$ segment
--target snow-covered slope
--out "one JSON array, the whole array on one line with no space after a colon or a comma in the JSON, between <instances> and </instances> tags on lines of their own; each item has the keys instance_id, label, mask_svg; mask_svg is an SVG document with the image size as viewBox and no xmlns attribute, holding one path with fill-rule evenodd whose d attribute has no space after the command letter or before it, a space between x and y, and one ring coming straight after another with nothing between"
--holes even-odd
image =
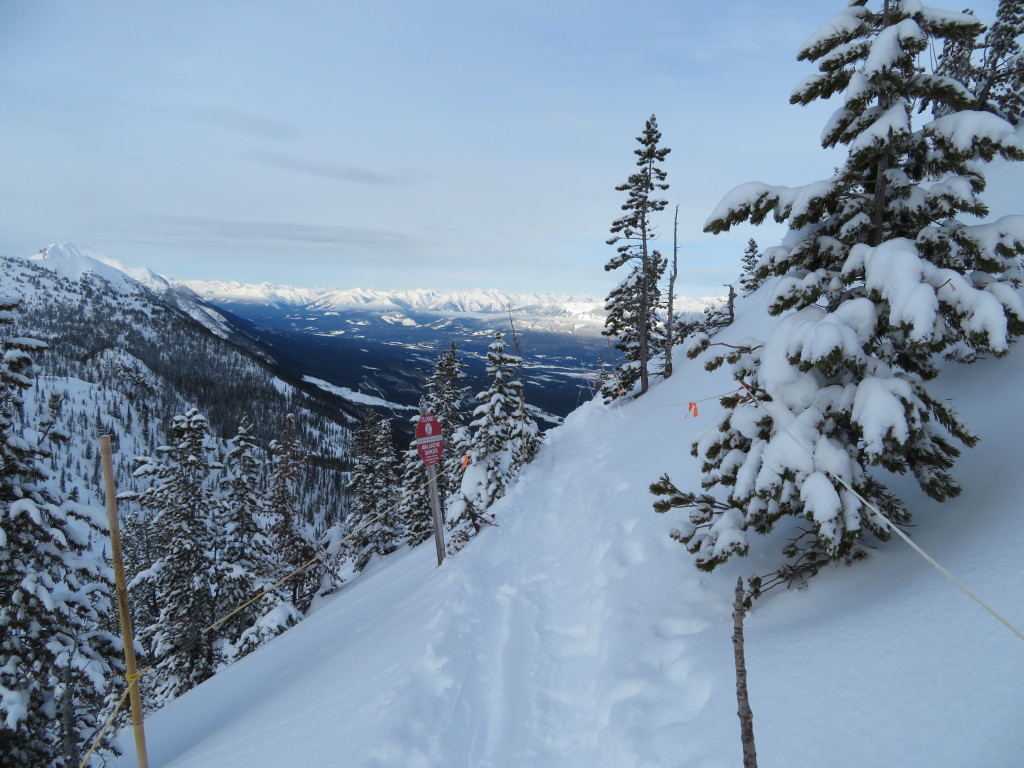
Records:
<instances>
[{"instance_id":1,"label":"snow-covered slope","mask_svg":"<svg viewBox=\"0 0 1024 768\"><path fill-rule=\"evenodd\" d=\"M667 537L674 520L653 514L647 485L667 470L680 487L697 488L697 470L688 454L693 431L716 416L716 401L701 402L699 418L688 416L687 404L733 389L726 375L686 361L672 379L625 407L587 404L551 433L536 460L495 508L499 522L438 568L430 545L377 561L297 627L155 714L147 724L152 766L163 768L261 768L265 766L438 768L733 768L741 763L732 660L730 604L736 578L773 569L779 541L755 541L751 556L709 575L697 573L684 549ZM1024 738L1018 716L1024 704L1024 644L901 542L883 544L864 564L826 569L807 590L771 593L757 603L746 625L748 671L760 766L1003 768L1020 765ZM965 493L942 506L926 499L905 480L892 483L914 511L916 541L1018 626L1024 625L1024 587L1018 573L1024 520L1017 509L1024 485L1017 461L1020 429L1019 382L1024 374L1023 350L1015 349L1008 359L948 370L939 387L983 438L956 466ZM759 333L765 315L750 303L723 340Z\"/></svg>"},{"instance_id":2,"label":"snow-covered slope","mask_svg":"<svg viewBox=\"0 0 1024 768\"><path fill-rule=\"evenodd\" d=\"M29 259L39 262L47 268L72 280L80 279L84 274L91 273L103 278L127 293L136 292L141 285L159 294L170 288L170 282L147 268L129 266L118 260L87 248L81 247L70 242L46 246Z\"/></svg>"},{"instance_id":3,"label":"snow-covered slope","mask_svg":"<svg viewBox=\"0 0 1024 768\"><path fill-rule=\"evenodd\" d=\"M190 316L209 330L222 338L233 338L235 334L225 318L213 307L205 303L197 294L181 284L177 284L145 267L134 266L85 247L71 243L49 244L29 259L62 276L76 281L88 274L93 274L107 281L119 291L127 295L143 292L151 292Z\"/></svg>"}]
</instances>

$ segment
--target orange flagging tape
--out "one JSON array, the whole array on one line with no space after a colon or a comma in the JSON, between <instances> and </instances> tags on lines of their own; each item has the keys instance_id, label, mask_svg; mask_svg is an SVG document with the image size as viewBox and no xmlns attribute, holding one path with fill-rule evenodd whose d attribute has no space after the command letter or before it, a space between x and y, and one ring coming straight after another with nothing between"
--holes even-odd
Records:
<instances>
[{"instance_id":1,"label":"orange flagging tape","mask_svg":"<svg viewBox=\"0 0 1024 768\"><path fill-rule=\"evenodd\" d=\"M694 418L698 417L698 407L696 402L688 402L688 415L692 414Z\"/></svg>"}]
</instances>

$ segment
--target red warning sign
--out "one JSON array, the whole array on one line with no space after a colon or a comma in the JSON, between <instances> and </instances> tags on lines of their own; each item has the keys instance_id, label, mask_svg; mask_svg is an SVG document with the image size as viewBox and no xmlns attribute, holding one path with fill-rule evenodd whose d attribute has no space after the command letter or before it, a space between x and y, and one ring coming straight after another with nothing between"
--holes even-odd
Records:
<instances>
[{"instance_id":1,"label":"red warning sign","mask_svg":"<svg viewBox=\"0 0 1024 768\"><path fill-rule=\"evenodd\" d=\"M417 450L418 454L427 466L436 465L441 459L444 443L440 423L433 414L421 415L415 431Z\"/></svg>"}]
</instances>

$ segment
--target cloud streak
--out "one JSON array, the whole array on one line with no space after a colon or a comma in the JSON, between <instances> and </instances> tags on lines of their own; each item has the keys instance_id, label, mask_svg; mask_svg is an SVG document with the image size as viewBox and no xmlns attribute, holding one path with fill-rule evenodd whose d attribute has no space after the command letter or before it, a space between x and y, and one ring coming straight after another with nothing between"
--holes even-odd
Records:
<instances>
[{"instance_id":1,"label":"cloud streak","mask_svg":"<svg viewBox=\"0 0 1024 768\"><path fill-rule=\"evenodd\" d=\"M401 232L332 225L321 225L291 222L250 221L195 217L157 217L148 234L158 234L172 240L205 241L240 244L280 243L311 246L357 246L379 250L398 250L425 247L429 243Z\"/></svg>"},{"instance_id":2,"label":"cloud streak","mask_svg":"<svg viewBox=\"0 0 1024 768\"><path fill-rule=\"evenodd\" d=\"M280 139L289 139L297 135L297 129L292 125L280 120L241 110L222 107L196 107L190 110L191 114L201 119L215 123L237 132L261 138Z\"/></svg>"},{"instance_id":3,"label":"cloud streak","mask_svg":"<svg viewBox=\"0 0 1024 768\"><path fill-rule=\"evenodd\" d=\"M402 183L400 179L392 175L379 172L366 167L329 160L309 159L269 150L255 150L247 153L248 158L261 163L288 170L318 177L370 185L386 185Z\"/></svg>"}]
</instances>

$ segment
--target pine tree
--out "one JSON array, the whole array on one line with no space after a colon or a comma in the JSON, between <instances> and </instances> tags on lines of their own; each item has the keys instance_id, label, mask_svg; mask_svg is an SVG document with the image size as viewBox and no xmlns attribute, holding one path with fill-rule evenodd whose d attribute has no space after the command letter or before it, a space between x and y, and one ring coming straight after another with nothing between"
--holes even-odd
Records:
<instances>
[{"instance_id":1,"label":"pine tree","mask_svg":"<svg viewBox=\"0 0 1024 768\"><path fill-rule=\"evenodd\" d=\"M404 452L402 466L401 493L396 516L401 522L405 539L413 548L433 536L433 523L427 469L417 450L417 442L414 437L408 449ZM410 420L414 428L420 417L417 415Z\"/></svg>"},{"instance_id":2,"label":"pine tree","mask_svg":"<svg viewBox=\"0 0 1024 768\"><path fill-rule=\"evenodd\" d=\"M92 537L106 531L101 511L60 498L43 464L51 454L34 436L51 430L52 422L27 429L18 415L23 412L23 393L33 385L33 355L46 350L46 343L26 338L5 338L0 345L0 502L0 676L0 754L5 765L78 767L83 745L98 726L107 679L124 670L117 658L118 642L102 625L111 608L112 579L109 568L96 556ZM13 324L18 300L0 296L0 326Z\"/></svg>"},{"instance_id":3,"label":"pine tree","mask_svg":"<svg viewBox=\"0 0 1024 768\"><path fill-rule=\"evenodd\" d=\"M397 512L398 494L400 487L397 462L392 442L390 420L381 420L374 411L369 411L362 427L355 436L357 457L348 488L350 496L349 507L350 528L354 531L351 548L355 571L361 571L374 555L383 556L396 550L402 538L401 522Z\"/></svg>"},{"instance_id":4,"label":"pine tree","mask_svg":"<svg viewBox=\"0 0 1024 768\"><path fill-rule=\"evenodd\" d=\"M658 251L650 247L656 233L650 216L665 209L667 202L652 195L668 189L667 174L660 165L671 150L666 147L658 147L661 137L655 115L647 120L642 136L636 137L642 148L636 149L638 171L630 176L625 184L618 186L615 190L628 192L627 202L621 206L625 214L613 222L609 244L616 245L616 254L604 267L608 271L630 265L629 275L608 295L605 307L608 313L603 334L616 339L616 345L631 365L624 366L619 374L620 384L627 392L639 379L641 395L649 388L648 361L660 347L657 341L657 312L660 302L659 284L667 263Z\"/></svg>"},{"instance_id":5,"label":"pine tree","mask_svg":"<svg viewBox=\"0 0 1024 768\"><path fill-rule=\"evenodd\" d=\"M173 417L168 444L157 448L158 458L143 457L137 460L136 477L148 480L149 485L133 498L153 511L153 522L161 558L151 569L153 584L159 603L159 615L155 624L143 629L139 636L151 641L158 681L153 690L156 706L174 699L212 676L221 662L213 633L203 631L217 618L215 597L216 569L212 549L214 541L213 524L217 511L212 472L220 467L209 459L212 448L207 420L193 407L186 414Z\"/></svg>"},{"instance_id":6,"label":"pine tree","mask_svg":"<svg viewBox=\"0 0 1024 768\"><path fill-rule=\"evenodd\" d=\"M310 457L297 441L295 415L288 413L281 438L271 443L270 450L273 460L266 508L271 522L269 533L277 558L278 578L288 575L311 561L317 554L316 538L311 526L305 521L299 508L296 490L303 468ZM324 578L324 563L318 560L300 573L291 577L283 586L289 603L298 614L304 614L309 608Z\"/></svg>"},{"instance_id":7,"label":"pine tree","mask_svg":"<svg viewBox=\"0 0 1024 768\"><path fill-rule=\"evenodd\" d=\"M489 388L475 397L479 404L473 413L474 419L470 425L472 436L468 451L469 463L463 475L461 485L446 505L449 511L449 526L452 530L451 547L456 550L488 524L493 523L493 517L486 512L494 502L503 496L522 459L519 453L520 443L513 440L513 431L518 420L517 411L522 404L521 383L515 375L520 358L506 353L502 334L497 333L488 350L486 371L490 381Z\"/></svg>"},{"instance_id":8,"label":"pine tree","mask_svg":"<svg viewBox=\"0 0 1024 768\"><path fill-rule=\"evenodd\" d=\"M1024 150L1011 125L989 112L970 111L974 101L959 82L920 70L919 59L935 38L971 43L982 27L972 15L924 9L918 2L888 0L874 11L866 0L855 0L806 42L798 58L818 62L819 73L805 80L792 95L797 104L842 93L841 103L822 136L824 146L846 145L847 161L828 179L795 189L752 183L735 190L710 218L707 230L718 233L745 219L758 224L770 213L791 227L783 243L762 255L759 273L778 276L769 312L784 316L764 342L750 341L711 359L711 367L729 362L743 394L723 398L724 416L692 449L703 465L703 489L724 488L727 498L679 491L665 475L651 490L664 497L655 508L690 507L690 519L674 533L696 556L698 567L708 570L749 548L747 532L769 533L785 515L798 519L784 552L790 559L766 584L800 581L816 573L825 562L861 559L866 537L889 538L888 525L866 500L897 526L909 523L909 510L877 477L878 468L896 474L912 473L927 496L942 501L961 492L950 471L962 445L973 446L977 439L948 402L931 394L927 383L938 375L940 356L970 362L980 355L1003 356L1024 327L1019 258L1024 251L1024 218L1010 216L991 223L965 224L959 215L984 216L982 163L996 156L1024 160ZM914 122L926 105L941 107L942 117ZM751 585L755 594L767 585L756 579Z\"/></svg>"},{"instance_id":9,"label":"pine tree","mask_svg":"<svg viewBox=\"0 0 1024 768\"><path fill-rule=\"evenodd\" d=\"M538 425L530 414L526 401L524 365L521 346L521 338L514 328L510 312L510 324L512 328L513 347L515 354L514 368L516 376L509 382L518 395L511 418L509 430L509 444L514 460L512 468L513 475L517 474L524 465L532 461L540 445L541 437Z\"/></svg>"},{"instance_id":10,"label":"pine tree","mask_svg":"<svg viewBox=\"0 0 1024 768\"><path fill-rule=\"evenodd\" d=\"M1024 117L1024 58L1019 40L1024 34L1024 0L1000 0L994 22L980 42L975 38L953 38L946 41L940 58L937 73L951 78L963 84L976 98L975 108L991 112L1018 126ZM947 114L949 110L940 106L938 114Z\"/></svg>"},{"instance_id":11,"label":"pine tree","mask_svg":"<svg viewBox=\"0 0 1024 768\"><path fill-rule=\"evenodd\" d=\"M465 420L463 409L469 390L460 383L466 378L466 365L458 356L456 345L452 343L436 360L434 373L426 381L427 394L426 409L436 416L441 425L445 448L437 474L439 498L444 499L459 486L461 479L461 464L467 448Z\"/></svg>"},{"instance_id":12,"label":"pine tree","mask_svg":"<svg viewBox=\"0 0 1024 768\"><path fill-rule=\"evenodd\" d=\"M758 245L752 237L749 241L741 259L742 271L740 279L740 286L743 291L743 295L749 295L756 291L763 282L757 275L757 264L759 256Z\"/></svg>"},{"instance_id":13,"label":"pine tree","mask_svg":"<svg viewBox=\"0 0 1024 768\"><path fill-rule=\"evenodd\" d=\"M217 571L218 575L217 614L223 616L244 604L273 583L272 544L269 537L261 528L259 520L266 516L265 501L259 486L261 468L257 453L258 447L247 416L243 416L236 435L229 443L222 486L221 513L217 533L221 541L218 551ZM251 642L240 648L241 636L251 637L251 630L265 614L280 602L275 595L269 595L244 608L220 629L233 647L230 655L236 658L256 648Z\"/></svg>"}]
</instances>

